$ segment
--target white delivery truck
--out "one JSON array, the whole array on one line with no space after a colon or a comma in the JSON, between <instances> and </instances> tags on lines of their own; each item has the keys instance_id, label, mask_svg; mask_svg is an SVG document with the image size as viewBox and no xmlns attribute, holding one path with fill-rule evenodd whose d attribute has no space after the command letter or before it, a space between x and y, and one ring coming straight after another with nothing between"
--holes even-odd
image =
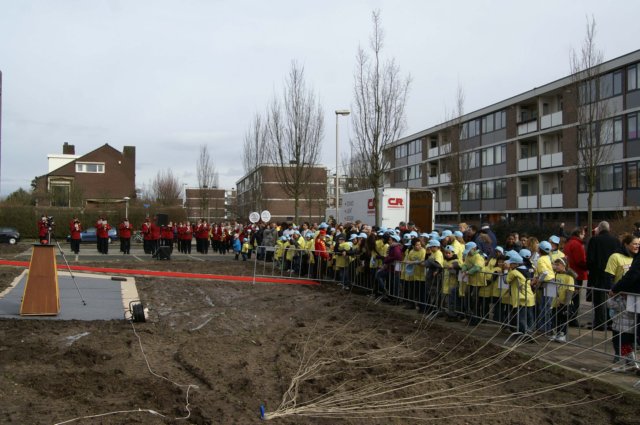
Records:
<instances>
[{"instance_id":1,"label":"white delivery truck","mask_svg":"<svg viewBox=\"0 0 640 425\"><path fill-rule=\"evenodd\" d=\"M433 192L429 190L417 189L387 188L379 189L381 216L381 227L394 228L401 222L414 222L419 229L424 232L432 232L435 222L435 201ZM374 226L376 220L374 196L373 189L344 193L343 192L339 218L342 223L359 221L363 223Z\"/></svg>"}]
</instances>

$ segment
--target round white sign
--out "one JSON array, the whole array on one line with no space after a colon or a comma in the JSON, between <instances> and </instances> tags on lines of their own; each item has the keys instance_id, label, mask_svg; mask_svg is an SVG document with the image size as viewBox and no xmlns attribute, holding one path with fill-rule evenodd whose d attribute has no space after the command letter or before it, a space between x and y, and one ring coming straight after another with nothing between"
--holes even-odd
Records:
<instances>
[{"instance_id":1,"label":"round white sign","mask_svg":"<svg viewBox=\"0 0 640 425\"><path fill-rule=\"evenodd\" d=\"M268 210L264 210L261 214L261 219L264 223L268 223L270 221L271 217L271 215L269 211Z\"/></svg>"},{"instance_id":2,"label":"round white sign","mask_svg":"<svg viewBox=\"0 0 640 425\"><path fill-rule=\"evenodd\" d=\"M260 219L260 214L257 212L251 212L249 215L249 221L252 223L257 223Z\"/></svg>"}]
</instances>

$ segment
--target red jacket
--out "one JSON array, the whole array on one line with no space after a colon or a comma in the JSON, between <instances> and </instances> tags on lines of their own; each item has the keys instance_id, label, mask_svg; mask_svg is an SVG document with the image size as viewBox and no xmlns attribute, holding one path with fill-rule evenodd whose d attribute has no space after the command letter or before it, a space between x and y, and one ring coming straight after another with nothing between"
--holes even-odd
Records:
<instances>
[{"instance_id":1,"label":"red jacket","mask_svg":"<svg viewBox=\"0 0 640 425\"><path fill-rule=\"evenodd\" d=\"M153 223L152 222L150 226L151 240L158 240L160 239L161 231L160 227L157 224Z\"/></svg>"},{"instance_id":2,"label":"red jacket","mask_svg":"<svg viewBox=\"0 0 640 425\"><path fill-rule=\"evenodd\" d=\"M568 260L569 266L577 275L577 280L586 280L588 277L588 272L586 260L586 254L583 242L579 237L571 236L564 246L564 253Z\"/></svg>"},{"instance_id":3,"label":"red jacket","mask_svg":"<svg viewBox=\"0 0 640 425\"><path fill-rule=\"evenodd\" d=\"M151 228L151 224L150 221L145 221L141 226L141 232L143 235L144 240L152 240Z\"/></svg>"},{"instance_id":4,"label":"red jacket","mask_svg":"<svg viewBox=\"0 0 640 425\"><path fill-rule=\"evenodd\" d=\"M102 225L96 228L96 234L98 238L108 238L109 236L109 231L112 227L108 224L104 222L103 221Z\"/></svg>"},{"instance_id":5,"label":"red jacket","mask_svg":"<svg viewBox=\"0 0 640 425\"><path fill-rule=\"evenodd\" d=\"M80 223L71 223L70 228L70 235L72 240L80 240L81 238L82 227Z\"/></svg>"},{"instance_id":6,"label":"red jacket","mask_svg":"<svg viewBox=\"0 0 640 425\"><path fill-rule=\"evenodd\" d=\"M161 231L161 238L164 239L173 239L174 234L173 233L173 227L171 226L162 226Z\"/></svg>"},{"instance_id":7,"label":"red jacket","mask_svg":"<svg viewBox=\"0 0 640 425\"><path fill-rule=\"evenodd\" d=\"M119 225L119 234L120 238L126 239L131 237L131 229L134 227L128 222L124 222Z\"/></svg>"},{"instance_id":8,"label":"red jacket","mask_svg":"<svg viewBox=\"0 0 640 425\"><path fill-rule=\"evenodd\" d=\"M37 222L38 230L38 234L41 239L47 236L48 232L48 228L47 223L41 220Z\"/></svg>"},{"instance_id":9,"label":"red jacket","mask_svg":"<svg viewBox=\"0 0 640 425\"><path fill-rule=\"evenodd\" d=\"M181 240L192 240L192 230L191 226L187 225L183 225L178 228L178 238Z\"/></svg>"}]
</instances>

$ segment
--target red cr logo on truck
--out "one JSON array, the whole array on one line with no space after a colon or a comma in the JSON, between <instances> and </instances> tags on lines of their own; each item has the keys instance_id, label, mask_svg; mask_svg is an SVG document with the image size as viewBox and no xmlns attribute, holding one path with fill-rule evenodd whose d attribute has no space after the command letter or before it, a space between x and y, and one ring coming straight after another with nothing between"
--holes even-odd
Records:
<instances>
[{"instance_id":1,"label":"red cr logo on truck","mask_svg":"<svg viewBox=\"0 0 640 425\"><path fill-rule=\"evenodd\" d=\"M389 198L388 201L388 205L391 207L402 207L403 205L403 198Z\"/></svg>"},{"instance_id":2,"label":"red cr logo on truck","mask_svg":"<svg viewBox=\"0 0 640 425\"><path fill-rule=\"evenodd\" d=\"M374 200L373 198L369 199L368 198L367 206L368 210L373 210L375 209L375 205Z\"/></svg>"}]
</instances>

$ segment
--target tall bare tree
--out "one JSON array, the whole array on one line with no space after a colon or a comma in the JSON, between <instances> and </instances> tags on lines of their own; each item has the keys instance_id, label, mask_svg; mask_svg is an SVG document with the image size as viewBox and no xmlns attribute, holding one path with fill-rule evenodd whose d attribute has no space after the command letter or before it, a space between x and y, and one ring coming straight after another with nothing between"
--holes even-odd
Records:
<instances>
[{"instance_id":1,"label":"tall bare tree","mask_svg":"<svg viewBox=\"0 0 640 425\"><path fill-rule=\"evenodd\" d=\"M158 171L151 185L151 189L156 202L162 206L172 206L177 204L179 199L182 187L179 179L175 176L170 168Z\"/></svg>"},{"instance_id":2,"label":"tall bare tree","mask_svg":"<svg viewBox=\"0 0 640 425\"><path fill-rule=\"evenodd\" d=\"M258 179L258 175L255 171L267 161L267 129L265 121L259 113L256 113L245 135L243 149L243 163L245 174L250 177L246 180L247 185L244 189L244 197L245 201L243 207L246 216L251 211L260 211L267 208L263 203L263 199L261 187L261 183Z\"/></svg>"},{"instance_id":3,"label":"tall bare tree","mask_svg":"<svg viewBox=\"0 0 640 425\"><path fill-rule=\"evenodd\" d=\"M612 126L605 121L611 117L612 112L607 101L600 100L600 91L606 89L599 84L599 76L603 59L603 52L596 47L596 23L593 17L591 19L587 18L586 33L580 51L573 51L571 55L571 68L574 91L576 97L578 158L579 178L584 179L587 195L587 225L589 229L593 229L593 199L597 184L597 175L599 167L610 162L613 145L611 142Z\"/></svg>"},{"instance_id":4,"label":"tall bare tree","mask_svg":"<svg viewBox=\"0 0 640 425\"><path fill-rule=\"evenodd\" d=\"M342 164L341 169L345 171L340 180L341 188L344 192L350 192L368 189L370 187L368 177L365 172L367 163L366 159L355 155L343 157L341 161Z\"/></svg>"},{"instance_id":5,"label":"tall bare tree","mask_svg":"<svg viewBox=\"0 0 640 425\"><path fill-rule=\"evenodd\" d=\"M218 186L217 177L218 175L215 168L213 160L209 152L207 145L201 145L199 149L199 154L197 164L197 178L198 182L201 217L210 218L210 189Z\"/></svg>"},{"instance_id":6,"label":"tall bare tree","mask_svg":"<svg viewBox=\"0 0 640 425\"><path fill-rule=\"evenodd\" d=\"M462 131L462 117L464 113L465 93L462 87L458 85L456 96L456 101L454 109L448 114L447 119L449 125L446 132L446 140L450 146L450 153L446 160L446 164L450 177L449 185L453 207L457 214L457 222L461 222L461 202L467 189L468 173L470 162L468 153L465 154L461 145Z\"/></svg>"},{"instance_id":7,"label":"tall bare tree","mask_svg":"<svg viewBox=\"0 0 640 425\"><path fill-rule=\"evenodd\" d=\"M354 91L354 102L352 118L355 135L351 141L352 152L358 157L363 159L363 171L367 178L369 187L373 189L376 214L376 224L381 225L380 195L379 189L383 182L384 175L390 167L389 159L384 155L386 145L398 139L405 127L405 106L411 80L409 76L402 78L398 67L393 59L383 62L381 55L384 45L384 35L380 20L380 11L372 11L373 32L369 41L370 55L360 46L357 52Z\"/></svg>"},{"instance_id":8,"label":"tall bare tree","mask_svg":"<svg viewBox=\"0 0 640 425\"><path fill-rule=\"evenodd\" d=\"M317 165L319 158L324 126L324 116L320 105L311 89L307 89L304 74L304 68L300 66L294 61L287 77L281 101L275 96L269 107L267 121L267 139L269 144L267 152L270 163L274 164L276 176L284 191L294 202L294 210L295 222L299 220L300 200L304 196L306 183L310 180L313 167Z\"/></svg>"}]
</instances>

